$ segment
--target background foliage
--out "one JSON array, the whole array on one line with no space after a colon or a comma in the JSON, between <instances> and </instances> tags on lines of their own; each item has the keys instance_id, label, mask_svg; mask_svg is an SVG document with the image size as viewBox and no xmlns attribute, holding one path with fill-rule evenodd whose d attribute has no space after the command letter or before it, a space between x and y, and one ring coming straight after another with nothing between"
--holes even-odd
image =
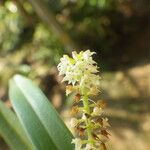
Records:
<instances>
[{"instance_id":1,"label":"background foliage","mask_svg":"<svg viewBox=\"0 0 150 150\"><path fill-rule=\"evenodd\" d=\"M150 32L149 28L150 24L149 14L150 15L150 0L64 0L1 0L0 3L0 97L7 105L11 107L9 102L7 92L8 86L8 79L18 72L35 80L42 88L46 94L52 101L55 106L59 111L64 113L63 109L72 104L66 104L63 93L64 87L60 82L61 78L57 76L56 64L57 65L61 56L65 53L71 53L72 50L77 50L90 49L98 53L95 57L103 71L102 78L103 78L102 85L103 92L102 97L107 100L112 114L114 113L112 121L115 127L126 124L127 130L131 136L123 134L122 136L127 140L128 149L132 149L132 144L128 142L131 137L141 137L134 142L137 143L143 138L147 141L147 134L144 133L150 130L145 124L150 120L146 117L149 113L149 101L148 101L150 94L149 80L150 68L149 64L150 56L150 44L149 42ZM113 142L121 143L118 133ZM117 116L115 109L122 111L122 116ZM144 147L136 146L141 150L146 148L147 143L143 143L140 145L145 145ZM140 113L144 114L144 118L139 116ZM132 127L135 129L135 123L137 128L133 131ZM134 115L131 118L127 115ZM136 134L139 129L140 133ZM125 131L120 130L124 133ZM141 104L139 108L139 103Z\"/></svg>"}]
</instances>

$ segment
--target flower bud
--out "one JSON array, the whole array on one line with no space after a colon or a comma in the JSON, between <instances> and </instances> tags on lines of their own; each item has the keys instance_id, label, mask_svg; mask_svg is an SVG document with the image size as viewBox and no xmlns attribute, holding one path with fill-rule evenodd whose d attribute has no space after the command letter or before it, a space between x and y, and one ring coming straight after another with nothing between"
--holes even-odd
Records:
<instances>
[{"instance_id":1,"label":"flower bud","mask_svg":"<svg viewBox=\"0 0 150 150\"><path fill-rule=\"evenodd\" d=\"M101 115L103 112L103 110L102 109L98 107L94 107L93 110L93 111L92 115L97 116Z\"/></svg>"},{"instance_id":2,"label":"flower bud","mask_svg":"<svg viewBox=\"0 0 150 150\"><path fill-rule=\"evenodd\" d=\"M74 118L71 118L70 125L72 128L76 127L79 122L78 119Z\"/></svg>"}]
</instances>

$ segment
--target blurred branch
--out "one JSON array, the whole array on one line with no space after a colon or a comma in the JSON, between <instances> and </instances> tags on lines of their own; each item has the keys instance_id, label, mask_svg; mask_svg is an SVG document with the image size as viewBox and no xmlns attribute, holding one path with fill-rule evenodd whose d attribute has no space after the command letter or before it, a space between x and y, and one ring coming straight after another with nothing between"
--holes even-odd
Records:
<instances>
[{"instance_id":1,"label":"blurred branch","mask_svg":"<svg viewBox=\"0 0 150 150\"><path fill-rule=\"evenodd\" d=\"M60 40L67 48L68 49L72 49L70 50L74 49L77 50L77 46L73 40L71 38L62 28L55 18L55 16L51 10L49 8L45 2L40 0L28 0L32 5L35 10L35 11L42 21L52 28L52 29L57 36Z\"/></svg>"},{"instance_id":2,"label":"blurred branch","mask_svg":"<svg viewBox=\"0 0 150 150\"><path fill-rule=\"evenodd\" d=\"M26 21L26 23L30 26L32 26L37 22L35 17L34 19L31 15L30 16L24 8L22 4L21 0L13 0L17 7L19 11Z\"/></svg>"}]
</instances>

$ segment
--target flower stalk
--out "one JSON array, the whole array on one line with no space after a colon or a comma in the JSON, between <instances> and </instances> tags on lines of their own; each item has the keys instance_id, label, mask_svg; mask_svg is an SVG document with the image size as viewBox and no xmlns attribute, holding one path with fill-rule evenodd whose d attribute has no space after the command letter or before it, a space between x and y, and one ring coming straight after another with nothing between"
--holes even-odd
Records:
<instances>
[{"instance_id":1,"label":"flower stalk","mask_svg":"<svg viewBox=\"0 0 150 150\"><path fill-rule=\"evenodd\" d=\"M89 119L86 119L85 121L87 132L88 139L89 143L91 143L93 146L93 140L92 135L91 124ZM86 94L83 98L83 104L85 112L85 113L90 114L90 109L89 104L88 97Z\"/></svg>"},{"instance_id":2,"label":"flower stalk","mask_svg":"<svg viewBox=\"0 0 150 150\"><path fill-rule=\"evenodd\" d=\"M100 150L98 149L106 150L106 146L105 144L107 141L110 135L107 130L107 127L109 127L108 119L103 117L103 108L104 108L106 104L101 100L95 101L91 100L91 97L96 95L99 93L100 89L100 77L98 74L98 70L97 63L93 60L92 55L96 53L89 50L88 50L84 52L82 51L78 54L75 52L72 53L72 58L66 55L65 54L61 60L61 61L58 66L59 73L60 75L64 75L63 81L65 81L69 83L66 87L66 95L70 94L71 93L75 93L74 100L75 107L74 105L72 109L72 114L76 114L77 117L71 119L71 127L75 128L75 130L77 133L78 137L72 140L72 143L76 144L75 145L75 150Z\"/></svg>"}]
</instances>

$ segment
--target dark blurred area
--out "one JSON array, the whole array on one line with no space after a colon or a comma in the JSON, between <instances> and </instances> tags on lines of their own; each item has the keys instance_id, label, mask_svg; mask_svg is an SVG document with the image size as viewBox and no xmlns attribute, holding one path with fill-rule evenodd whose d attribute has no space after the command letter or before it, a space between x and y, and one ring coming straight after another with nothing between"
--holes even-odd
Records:
<instances>
[{"instance_id":1,"label":"dark blurred area","mask_svg":"<svg viewBox=\"0 0 150 150\"><path fill-rule=\"evenodd\" d=\"M63 54L70 54L74 50L79 51L89 49L97 52L95 58L99 65L102 78L102 94L99 96L108 103L107 115L112 125L111 130L112 134L109 145L109 150L149 150L150 144L150 116L150 29L150 0L0 0L0 97L7 105L11 107L8 98L8 80L16 73L22 74L34 80L42 89L47 96L62 115L66 119L66 111L71 104L65 100L64 91L65 87L61 82L61 77L59 77L56 67ZM0 150L4 150L8 149L4 141L0 138Z\"/></svg>"}]
</instances>

